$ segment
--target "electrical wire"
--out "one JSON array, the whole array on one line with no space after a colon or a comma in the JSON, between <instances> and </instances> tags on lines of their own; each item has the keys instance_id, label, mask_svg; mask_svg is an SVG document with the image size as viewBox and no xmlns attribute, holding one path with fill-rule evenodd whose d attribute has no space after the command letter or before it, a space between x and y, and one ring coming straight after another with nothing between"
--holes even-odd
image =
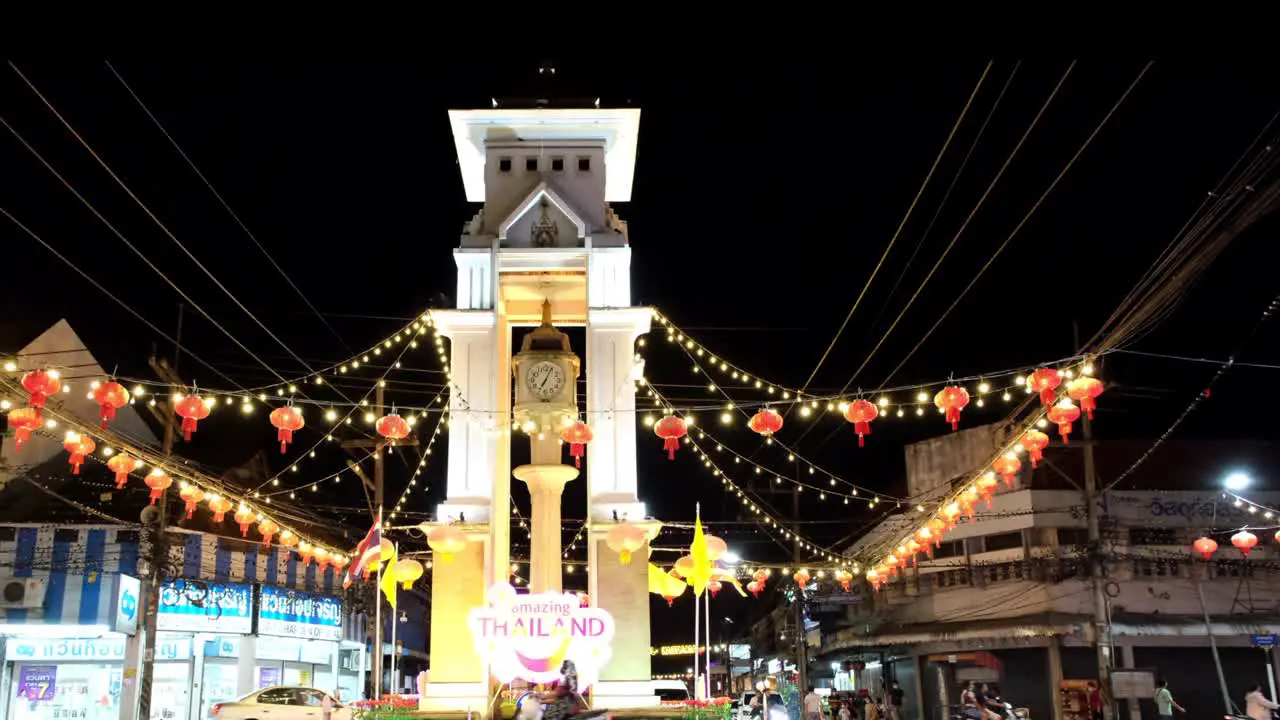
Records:
<instances>
[{"instance_id":1,"label":"electrical wire","mask_svg":"<svg viewBox=\"0 0 1280 720\"><path fill-rule=\"evenodd\" d=\"M348 353L354 352L347 343L296 284L291 277L272 256L194 162L109 60L104 62L106 66L192 170L196 174L231 217L278 273L290 286Z\"/></svg>"}]
</instances>

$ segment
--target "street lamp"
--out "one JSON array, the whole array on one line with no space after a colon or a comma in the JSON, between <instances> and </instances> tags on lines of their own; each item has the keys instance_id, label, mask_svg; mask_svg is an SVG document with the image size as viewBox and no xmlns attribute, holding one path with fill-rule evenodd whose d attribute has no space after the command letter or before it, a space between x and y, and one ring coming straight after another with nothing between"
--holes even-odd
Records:
<instances>
[{"instance_id":1,"label":"street lamp","mask_svg":"<svg viewBox=\"0 0 1280 720\"><path fill-rule=\"evenodd\" d=\"M1233 492L1239 492L1244 490L1250 486L1252 482L1252 478L1248 473L1241 471L1236 471L1229 474L1224 478L1223 483L1226 489Z\"/></svg>"}]
</instances>

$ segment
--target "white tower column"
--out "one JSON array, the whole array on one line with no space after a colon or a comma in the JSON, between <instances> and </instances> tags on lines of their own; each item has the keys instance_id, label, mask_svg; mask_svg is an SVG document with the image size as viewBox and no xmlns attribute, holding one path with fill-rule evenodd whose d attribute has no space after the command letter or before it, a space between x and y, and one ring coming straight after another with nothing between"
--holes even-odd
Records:
<instances>
[{"instance_id":1,"label":"white tower column","mask_svg":"<svg viewBox=\"0 0 1280 720\"><path fill-rule=\"evenodd\" d=\"M531 543L529 586L532 592L561 592L563 588L562 575L562 517L561 506L563 489L567 483L577 477L578 470L570 466L555 464L524 465L514 470L516 478L527 483L531 498Z\"/></svg>"}]
</instances>

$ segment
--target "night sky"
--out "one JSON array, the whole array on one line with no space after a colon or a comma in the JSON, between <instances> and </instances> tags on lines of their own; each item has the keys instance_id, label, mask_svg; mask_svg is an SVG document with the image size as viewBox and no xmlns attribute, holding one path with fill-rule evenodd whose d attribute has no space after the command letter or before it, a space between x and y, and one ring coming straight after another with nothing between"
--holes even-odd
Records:
<instances>
[{"instance_id":1,"label":"night sky","mask_svg":"<svg viewBox=\"0 0 1280 720\"><path fill-rule=\"evenodd\" d=\"M802 386L881 257L987 61L975 59L917 63L864 59L812 63L607 61L559 59L554 86L537 77L538 60L456 64L283 63L239 64L115 63L120 73L315 308L320 320L213 196L106 65L21 62L19 68L173 233L292 353L280 346L211 282L105 173L10 67L0 68L0 114L147 257L234 336L287 378L303 372L291 353L322 366L375 342L455 288L451 250L476 208L464 201L446 110L489 106L492 97L584 97L643 109L633 200L614 208L630 225L635 303L656 306L710 350L772 383ZM1036 213L927 341L887 379L1005 239L1142 69L1143 60L1077 64L969 226L849 390L936 381L1052 361L1073 354L1073 324L1089 338L1279 110L1280 69L1260 63L1155 64ZM995 62L922 198L811 388L833 392L845 385L928 274L1066 69L1066 61ZM145 361L160 338L1 216L6 308L0 327L0 351L16 351L60 317L68 320L104 367L128 377L150 377ZM180 298L6 131L0 132L0 163L6 179L0 205L149 321L170 332ZM1277 224L1272 217L1238 236L1155 329L1125 349L1221 360L1242 347L1267 303L1280 291L1271 260ZM1115 353L1101 365L1109 386L1095 430L1102 439L1146 440L1161 434L1218 369L1214 365ZM642 499L663 520L691 521L696 500L717 533L749 559L783 561L787 552L751 527L700 464L685 456L669 464L649 430L641 428ZM880 422L864 450L841 418L823 412L814 422L788 417L787 443L815 424L799 445L803 456L868 488L901 488L903 444L947 432L939 416ZM1271 438L1270 368L1235 367L1179 430L1176 438ZM247 421L233 410L215 413L187 454L218 469L238 465L271 442L264 412ZM186 349L247 386L271 382L274 377L189 306L182 338ZM722 405L682 355L654 332L645 351L648 377L678 405ZM816 543L846 539L873 516L864 508L821 505L806 497L800 519ZM440 388L439 365L427 350L392 388L389 399L417 405ZM316 504L351 531L368 523L355 483L325 490ZM715 437L781 471L786 458L737 423ZM442 498L444 465L437 456L406 510L427 514ZM654 639L680 641L687 633L685 614L657 601ZM1237 361L1276 363L1276 327L1252 337ZM288 481L341 470L343 453L330 448ZM181 373L205 389L227 384L187 358ZM398 497L408 479L409 463L389 464L388 497ZM1005 417L999 404L964 411L966 426ZM584 482L566 493L565 518L583 517ZM789 516L789 496L765 497ZM744 618L745 603L730 602L726 614ZM982 122L988 125L956 178Z\"/></svg>"}]
</instances>

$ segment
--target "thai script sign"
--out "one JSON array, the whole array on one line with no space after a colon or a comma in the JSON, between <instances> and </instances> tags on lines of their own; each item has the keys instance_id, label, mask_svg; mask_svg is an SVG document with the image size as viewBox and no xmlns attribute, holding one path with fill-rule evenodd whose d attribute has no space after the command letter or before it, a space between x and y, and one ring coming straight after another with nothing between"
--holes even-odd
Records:
<instances>
[{"instance_id":1,"label":"thai script sign","mask_svg":"<svg viewBox=\"0 0 1280 720\"><path fill-rule=\"evenodd\" d=\"M260 587L258 618L258 634L338 641L342 639L343 608L341 600L337 598L290 590L265 585Z\"/></svg>"},{"instance_id":2,"label":"thai script sign","mask_svg":"<svg viewBox=\"0 0 1280 720\"><path fill-rule=\"evenodd\" d=\"M252 632L252 586L244 584L231 584L177 580L166 583L162 588L158 607L157 624L158 630L186 632L212 632L234 634L248 634Z\"/></svg>"}]
</instances>

